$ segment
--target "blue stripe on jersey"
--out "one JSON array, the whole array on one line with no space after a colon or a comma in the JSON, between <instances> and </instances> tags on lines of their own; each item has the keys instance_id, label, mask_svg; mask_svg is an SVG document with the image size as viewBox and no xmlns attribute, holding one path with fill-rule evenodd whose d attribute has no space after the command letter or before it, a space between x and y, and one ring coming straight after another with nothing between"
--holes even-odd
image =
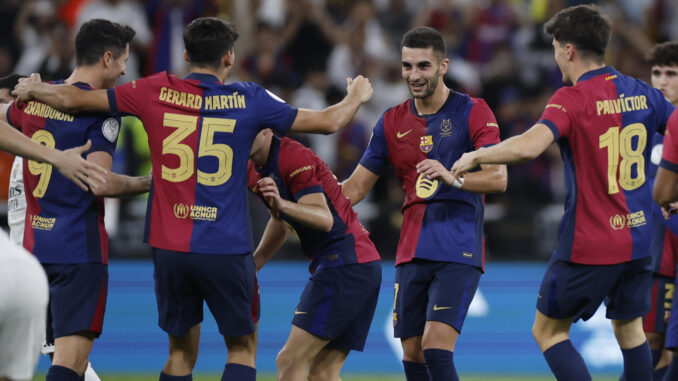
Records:
<instances>
[{"instance_id":1,"label":"blue stripe on jersey","mask_svg":"<svg viewBox=\"0 0 678 381\"><path fill-rule=\"evenodd\" d=\"M310 186L300 190L298 192L294 193L294 200L298 200L302 197L308 194L317 193L323 193L323 189L321 185L316 185L314 186Z\"/></svg>"},{"instance_id":2,"label":"blue stripe on jersey","mask_svg":"<svg viewBox=\"0 0 678 381\"><path fill-rule=\"evenodd\" d=\"M678 173L678 164L675 164L663 159L662 159L659 165L661 167L668 170Z\"/></svg>"},{"instance_id":3,"label":"blue stripe on jersey","mask_svg":"<svg viewBox=\"0 0 678 381\"><path fill-rule=\"evenodd\" d=\"M577 184L576 170L574 162L574 157L571 146L567 138L562 138L557 141L560 148L562 158L564 165L565 188L567 189L567 196L565 202L565 211L560 225L558 234L559 238L558 246L556 252L560 254L559 258L570 258L572 253L576 219L576 209L578 193Z\"/></svg>"},{"instance_id":4,"label":"blue stripe on jersey","mask_svg":"<svg viewBox=\"0 0 678 381\"><path fill-rule=\"evenodd\" d=\"M547 119L542 119L536 122L538 123L536 124L541 123L547 126L552 132L554 136L554 141L557 141L559 138L559 133L558 129L555 124L551 121Z\"/></svg>"}]
</instances>

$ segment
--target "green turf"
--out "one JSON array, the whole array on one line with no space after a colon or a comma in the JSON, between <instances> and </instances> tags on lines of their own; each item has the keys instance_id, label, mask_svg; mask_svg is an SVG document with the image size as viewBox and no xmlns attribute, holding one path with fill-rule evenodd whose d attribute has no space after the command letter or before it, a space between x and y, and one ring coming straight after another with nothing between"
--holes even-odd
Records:
<instances>
[{"instance_id":1,"label":"green turf","mask_svg":"<svg viewBox=\"0 0 678 381\"><path fill-rule=\"evenodd\" d=\"M462 374L460 378L464 381L553 381L553 376L549 375L524 375L526 376L514 375L506 376L494 374L482 375L466 375ZM140 373L101 373L100 377L102 381L157 381L158 376L156 374ZM367 373L359 374L352 374L348 373L341 376L342 381L405 381L404 375L398 374L371 374ZM192 378L196 381L220 381L221 374L202 374L198 373ZM258 375L257 381L275 381L275 375L271 373L263 373ZM605 376L593 376L596 381L616 381L619 377ZM44 380L44 374L34 376L34 381L40 381Z\"/></svg>"}]
</instances>

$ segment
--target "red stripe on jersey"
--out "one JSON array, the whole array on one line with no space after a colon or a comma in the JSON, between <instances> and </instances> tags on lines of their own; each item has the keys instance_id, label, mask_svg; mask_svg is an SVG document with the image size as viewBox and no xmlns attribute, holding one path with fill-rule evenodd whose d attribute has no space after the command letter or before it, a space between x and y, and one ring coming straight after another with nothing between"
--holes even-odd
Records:
<instances>
[{"instance_id":1,"label":"red stripe on jersey","mask_svg":"<svg viewBox=\"0 0 678 381\"><path fill-rule=\"evenodd\" d=\"M404 215L402 227L396 255L396 266L402 263L410 262L415 256L418 244L420 232L426 208L426 204L416 203L404 210Z\"/></svg>"},{"instance_id":2,"label":"red stripe on jersey","mask_svg":"<svg viewBox=\"0 0 678 381\"><path fill-rule=\"evenodd\" d=\"M94 316L91 324L89 330L94 332L101 333L103 325L103 319L105 311L107 295L107 284L105 279L102 281L98 301Z\"/></svg>"},{"instance_id":3,"label":"red stripe on jersey","mask_svg":"<svg viewBox=\"0 0 678 381\"><path fill-rule=\"evenodd\" d=\"M664 276L671 277L676 277L676 267L678 252L678 237L671 232L667 227L665 230L661 261L659 272L659 274Z\"/></svg>"}]
</instances>

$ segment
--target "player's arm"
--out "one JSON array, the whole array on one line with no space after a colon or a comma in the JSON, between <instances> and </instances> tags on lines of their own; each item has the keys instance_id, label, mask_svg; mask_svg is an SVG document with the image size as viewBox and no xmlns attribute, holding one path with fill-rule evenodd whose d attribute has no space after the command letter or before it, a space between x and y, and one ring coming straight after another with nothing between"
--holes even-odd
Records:
<instances>
[{"instance_id":1,"label":"player's arm","mask_svg":"<svg viewBox=\"0 0 678 381\"><path fill-rule=\"evenodd\" d=\"M654 185L653 194L654 201L661 206L668 209L670 208L670 204L678 200L678 173L660 166L658 169Z\"/></svg>"},{"instance_id":2,"label":"player's arm","mask_svg":"<svg viewBox=\"0 0 678 381\"><path fill-rule=\"evenodd\" d=\"M11 107L12 103L1 103L0 106L0 121L7 122L8 122L7 117L7 112L10 107Z\"/></svg>"},{"instance_id":3,"label":"player's arm","mask_svg":"<svg viewBox=\"0 0 678 381\"><path fill-rule=\"evenodd\" d=\"M290 129L296 132L329 134L336 132L351 121L361 104L366 102L371 98L373 90L371 85L368 79L359 75L355 79L347 78L347 94L342 101L323 110L299 109L296 117Z\"/></svg>"},{"instance_id":4,"label":"player's arm","mask_svg":"<svg viewBox=\"0 0 678 381\"><path fill-rule=\"evenodd\" d=\"M535 158L545 151L554 140L555 136L548 126L542 123L538 123L522 134L510 138L496 145L471 152L464 153L459 160L454 163L451 170L451 175L457 177L463 176L470 170L482 164L517 164L529 161Z\"/></svg>"},{"instance_id":5,"label":"player's arm","mask_svg":"<svg viewBox=\"0 0 678 381\"><path fill-rule=\"evenodd\" d=\"M334 221L332 214L329 209L324 194L320 192L310 193L303 196L295 202L283 199L279 194L278 189L274 181L269 176L258 181L259 190L266 200L274 213L279 212L283 213L298 222L310 228L326 232L330 231L333 225Z\"/></svg>"},{"instance_id":6,"label":"player's arm","mask_svg":"<svg viewBox=\"0 0 678 381\"><path fill-rule=\"evenodd\" d=\"M151 179L151 175L135 177L123 175L110 172L112 165L112 156L108 152L102 151L96 151L87 155L87 160L96 164L99 166L108 170L105 183L95 186L90 188L95 195L101 197L119 197L132 196L150 191Z\"/></svg>"},{"instance_id":7,"label":"player's arm","mask_svg":"<svg viewBox=\"0 0 678 381\"><path fill-rule=\"evenodd\" d=\"M261 239L253 255L257 272L265 265L280 248L284 243L289 233L289 229L280 218L272 216L269 220Z\"/></svg>"},{"instance_id":8,"label":"player's arm","mask_svg":"<svg viewBox=\"0 0 678 381\"><path fill-rule=\"evenodd\" d=\"M350 200L352 206L363 200L378 180L379 176L366 168L359 163L349 178L344 181L341 185L343 194Z\"/></svg>"},{"instance_id":9,"label":"player's arm","mask_svg":"<svg viewBox=\"0 0 678 381\"><path fill-rule=\"evenodd\" d=\"M504 192L506 188L508 179L506 165L494 164L481 164L481 170L476 172L469 172L463 178L458 179L438 161L433 159L426 159L417 164L417 172L435 180L442 181L448 185L452 186L476 193L495 193Z\"/></svg>"},{"instance_id":10,"label":"player's arm","mask_svg":"<svg viewBox=\"0 0 678 381\"><path fill-rule=\"evenodd\" d=\"M12 93L19 99L25 101L35 98L60 110L70 114L87 111L102 111L100 112L110 111L108 96L106 89L92 90L84 90L68 84L53 85L48 83L41 82L39 75L34 74L27 78L21 78Z\"/></svg>"}]
</instances>

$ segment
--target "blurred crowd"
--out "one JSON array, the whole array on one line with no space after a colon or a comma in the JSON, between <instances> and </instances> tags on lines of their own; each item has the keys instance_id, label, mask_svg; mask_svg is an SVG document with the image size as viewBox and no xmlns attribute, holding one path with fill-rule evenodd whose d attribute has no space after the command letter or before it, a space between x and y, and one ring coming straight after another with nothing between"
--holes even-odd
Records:
<instances>
[{"instance_id":1,"label":"blurred crowd","mask_svg":"<svg viewBox=\"0 0 678 381\"><path fill-rule=\"evenodd\" d=\"M198 16L217 16L234 22L241 36L236 45L236 64L229 81L241 80L257 82L297 107L320 109L343 98L347 77L363 74L370 78L375 90L372 100L363 106L351 124L335 135L296 137L316 151L342 180L351 173L367 145L372 128L386 109L404 101L409 95L400 74L400 37L413 26L428 25L440 30L446 39L451 66L445 80L452 89L485 99L497 117L503 139L527 130L538 119L548 99L562 83L553 56L550 38L543 33L543 23L564 7L593 1L557 0L91 0L1 0L0 5L0 75L39 72L45 80L66 78L74 66L73 37L81 24L92 18L104 18L133 27L136 31L126 72L120 83L163 70L182 76L188 71L183 56L182 28ZM530 163L510 168L507 193L487 196L486 225L488 254L492 258L549 256L555 244L557 222L562 212L563 189L559 150L553 145L547 154ZM643 57L654 43L678 38L678 0L594 0L613 21L614 35L606 60L622 72L648 81L650 71ZM384 174L369 201L358 206L359 211L383 257L394 258L401 217L399 208L404 196L392 172ZM143 130L138 121L127 120L115 159L115 170L131 174L148 174L148 155ZM132 253L145 210L143 202L133 203L112 217L123 222L112 225L112 253ZM255 231L268 217L258 212L263 221L255 220Z\"/></svg>"}]
</instances>

